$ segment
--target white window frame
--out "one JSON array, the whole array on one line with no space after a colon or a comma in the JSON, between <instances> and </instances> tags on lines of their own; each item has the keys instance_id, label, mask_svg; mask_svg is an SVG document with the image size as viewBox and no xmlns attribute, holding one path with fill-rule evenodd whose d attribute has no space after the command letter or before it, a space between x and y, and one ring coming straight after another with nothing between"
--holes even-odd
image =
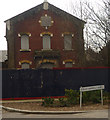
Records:
<instances>
[{"instance_id":1,"label":"white window frame","mask_svg":"<svg viewBox=\"0 0 110 120\"><path fill-rule=\"evenodd\" d=\"M66 34L64 35L64 50L72 50L72 35L71 34ZM67 44L67 42L70 42L69 44L70 44L70 48L66 48L67 45L66 44ZM70 40L69 39L68 40L66 39L67 36L70 36L71 38ZM69 41L68 40L69 40Z\"/></svg>"},{"instance_id":2,"label":"white window frame","mask_svg":"<svg viewBox=\"0 0 110 120\"><path fill-rule=\"evenodd\" d=\"M29 36L25 34L23 35L21 35L21 49L24 50L29 50ZM23 38L23 37L25 37L24 41ZM27 44L27 45L26 46L26 44Z\"/></svg>"},{"instance_id":3,"label":"white window frame","mask_svg":"<svg viewBox=\"0 0 110 120\"><path fill-rule=\"evenodd\" d=\"M43 50L51 50L51 36L47 34L44 34L42 39L43 39ZM44 38L45 36L49 36L49 39L48 40L46 38ZM47 43L47 42L49 42ZM49 40L49 41L48 41ZM48 44L48 45L47 45Z\"/></svg>"}]
</instances>

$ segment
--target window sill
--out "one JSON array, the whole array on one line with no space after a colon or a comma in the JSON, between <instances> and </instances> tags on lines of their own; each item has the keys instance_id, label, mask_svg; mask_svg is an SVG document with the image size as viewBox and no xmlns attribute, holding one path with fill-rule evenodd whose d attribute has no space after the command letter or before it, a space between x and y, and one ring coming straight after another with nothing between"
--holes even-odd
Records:
<instances>
[{"instance_id":1,"label":"window sill","mask_svg":"<svg viewBox=\"0 0 110 120\"><path fill-rule=\"evenodd\" d=\"M74 51L74 49L70 49L70 50L63 49L63 51Z\"/></svg>"},{"instance_id":2,"label":"window sill","mask_svg":"<svg viewBox=\"0 0 110 120\"><path fill-rule=\"evenodd\" d=\"M32 50L30 49L26 50L24 49L20 49L20 52L30 52Z\"/></svg>"},{"instance_id":3,"label":"window sill","mask_svg":"<svg viewBox=\"0 0 110 120\"><path fill-rule=\"evenodd\" d=\"M52 51L52 49L42 49L42 51Z\"/></svg>"}]
</instances>

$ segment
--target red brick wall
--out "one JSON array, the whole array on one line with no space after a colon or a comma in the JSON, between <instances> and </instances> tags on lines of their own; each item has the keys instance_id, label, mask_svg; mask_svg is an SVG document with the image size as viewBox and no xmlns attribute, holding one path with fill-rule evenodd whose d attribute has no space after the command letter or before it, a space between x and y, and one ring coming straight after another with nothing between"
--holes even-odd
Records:
<instances>
[{"instance_id":1,"label":"red brick wall","mask_svg":"<svg viewBox=\"0 0 110 120\"><path fill-rule=\"evenodd\" d=\"M14 27L15 31L14 35L15 39L15 60L16 68L20 68L19 61L24 60L28 60L32 61L32 63L31 68L35 68L34 52L37 48L37 50L41 50L43 48L42 37L41 38L40 33L47 31L53 33L53 37L51 37L51 48L54 49L60 50L61 52L60 67L64 67L63 63L62 65L63 60L67 59L71 59L76 60L76 65L77 63L77 54L75 48L76 48L75 44L78 40L77 36L79 35L77 31L79 31L75 24L69 20L65 19L65 16L56 15L49 11L45 11L43 10L38 13L40 14L37 14L29 18L28 18L16 23ZM29 40L29 47L31 50L31 52L20 52L21 44L21 39L22 38L18 37L18 33L22 33L20 32L27 32L31 33L31 36ZM69 32L74 33L73 41L72 46L74 50L75 51L64 51L64 38L61 36L63 32ZM52 26L47 30L40 25L39 21L41 16L44 16L46 14L51 17L54 22Z\"/></svg>"}]
</instances>

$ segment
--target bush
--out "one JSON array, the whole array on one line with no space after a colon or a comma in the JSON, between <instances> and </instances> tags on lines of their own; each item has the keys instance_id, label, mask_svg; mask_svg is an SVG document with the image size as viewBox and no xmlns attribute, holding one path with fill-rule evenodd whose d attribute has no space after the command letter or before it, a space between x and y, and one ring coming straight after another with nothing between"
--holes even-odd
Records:
<instances>
[{"instance_id":1,"label":"bush","mask_svg":"<svg viewBox=\"0 0 110 120\"><path fill-rule=\"evenodd\" d=\"M96 91L91 91L83 92L83 95L82 100L83 98L83 103L89 103L87 102L97 103L101 102L101 94L100 90ZM65 89L65 95L67 98L67 103L65 104L79 104L80 94L80 92L79 91L70 89L69 91L69 89Z\"/></svg>"},{"instance_id":2,"label":"bush","mask_svg":"<svg viewBox=\"0 0 110 120\"><path fill-rule=\"evenodd\" d=\"M64 100L64 98L59 98L59 101L62 105L65 101Z\"/></svg>"},{"instance_id":3,"label":"bush","mask_svg":"<svg viewBox=\"0 0 110 120\"><path fill-rule=\"evenodd\" d=\"M79 91L70 89L69 91L69 89L65 89L65 95L67 98L67 103L70 104L75 104L79 103Z\"/></svg>"},{"instance_id":4,"label":"bush","mask_svg":"<svg viewBox=\"0 0 110 120\"><path fill-rule=\"evenodd\" d=\"M46 98L42 98L43 102L42 103L43 106L51 106L54 102L54 98L48 97Z\"/></svg>"},{"instance_id":5,"label":"bush","mask_svg":"<svg viewBox=\"0 0 110 120\"><path fill-rule=\"evenodd\" d=\"M96 91L91 91L83 92L83 96L82 100L83 98L83 103L92 102L93 103L97 103L101 102L101 97L100 93L101 95L100 90Z\"/></svg>"},{"instance_id":6,"label":"bush","mask_svg":"<svg viewBox=\"0 0 110 120\"><path fill-rule=\"evenodd\" d=\"M104 100L110 100L110 92L105 91L103 92Z\"/></svg>"},{"instance_id":7,"label":"bush","mask_svg":"<svg viewBox=\"0 0 110 120\"><path fill-rule=\"evenodd\" d=\"M88 92L83 92L82 95L83 93L82 97L83 103L85 103L89 101L90 101L90 96L91 96L90 92L86 91Z\"/></svg>"},{"instance_id":8,"label":"bush","mask_svg":"<svg viewBox=\"0 0 110 120\"><path fill-rule=\"evenodd\" d=\"M42 105L48 107L46 106L57 107L68 107L74 105L79 104L80 92L76 90L69 89L65 89L65 94L66 98L59 98L59 101L54 102L54 98L49 97L45 98L42 98L43 102L42 101ZM82 97L83 103L88 103L92 102L93 103L97 103L101 102L101 94L100 90L96 91L91 91L83 92L83 96ZM104 100L108 100L110 97L110 93L104 92L103 93Z\"/></svg>"},{"instance_id":9,"label":"bush","mask_svg":"<svg viewBox=\"0 0 110 120\"><path fill-rule=\"evenodd\" d=\"M64 98L59 98L59 101L60 107L65 107L69 106L66 99Z\"/></svg>"},{"instance_id":10,"label":"bush","mask_svg":"<svg viewBox=\"0 0 110 120\"><path fill-rule=\"evenodd\" d=\"M101 94L100 90L96 91L91 91L90 101L92 101L94 103L100 103L101 101Z\"/></svg>"}]
</instances>

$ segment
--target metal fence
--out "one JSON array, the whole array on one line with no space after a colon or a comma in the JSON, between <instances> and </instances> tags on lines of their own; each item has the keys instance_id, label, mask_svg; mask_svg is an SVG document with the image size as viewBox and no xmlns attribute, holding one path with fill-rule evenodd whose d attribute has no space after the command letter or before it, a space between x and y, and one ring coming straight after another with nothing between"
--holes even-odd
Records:
<instances>
[{"instance_id":1,"label":"metal fence","mask_svg":"<svg viewBox=\"0 0 110 120\"><path fill-rule=\"evenodd\" d=\"M47 69L40 69L34 70L30 69L24 70L3 70L2 73L2 98L12 98L37 97L56 96L64 96L65 92L65 89L70 89L79 90L80 87L83 86L101 85L104 84L105 86L105 90L108 91L109 91L109 79L108 75L110 74L110 68L100 68L84 69L78 68L80 69L57 69L53 70Z\"/></svg>"}]
</instances>

